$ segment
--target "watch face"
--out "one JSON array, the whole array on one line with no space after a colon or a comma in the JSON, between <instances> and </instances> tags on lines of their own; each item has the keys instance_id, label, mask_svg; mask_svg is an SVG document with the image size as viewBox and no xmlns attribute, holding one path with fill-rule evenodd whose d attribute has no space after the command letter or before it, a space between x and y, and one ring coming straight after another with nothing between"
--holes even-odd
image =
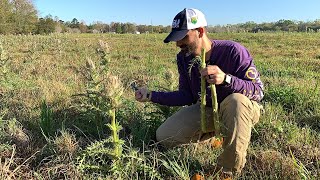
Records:
<instances>
[{"instance_id":1,"label":"watch face","mask_svg":"<svg viewBox=\"0 0 320 180\"><path fill-rule=\"evenodd\" d=\"M225 79L225 83L228 84L232 83L231 82L231 76L227 74Z\"/></svg>"}]
</instances>

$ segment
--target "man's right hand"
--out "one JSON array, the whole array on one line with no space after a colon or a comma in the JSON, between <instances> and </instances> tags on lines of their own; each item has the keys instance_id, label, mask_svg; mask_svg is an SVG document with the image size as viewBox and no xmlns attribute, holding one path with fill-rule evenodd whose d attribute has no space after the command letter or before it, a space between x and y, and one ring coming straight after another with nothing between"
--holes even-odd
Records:
<instances>
[{"instance_id":1,"label":"man's right hand","mask_svg":"<svg viewBox=\"0 0 320 180\"><path fill-rule=\"evenodd\" d=\"M151 100L151 92L145 87L141 87L143 88L139 88L136 92L135 90L135 99L140 102L147 102Z\"/></svg>"}]
</instances>

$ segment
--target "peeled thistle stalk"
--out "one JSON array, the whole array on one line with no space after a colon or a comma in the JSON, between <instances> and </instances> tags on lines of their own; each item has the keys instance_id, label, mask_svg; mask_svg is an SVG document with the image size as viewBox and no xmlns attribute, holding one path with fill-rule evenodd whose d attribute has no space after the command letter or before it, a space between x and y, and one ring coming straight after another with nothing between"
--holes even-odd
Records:
<instances>
[{"instance_id":1,"label":"peeled thistle stalk","mask_svg":"<svg viewBox=\"0 0 320 180\"><path fill-rule=\"evenodd\" d=\"M220 132L220 124L219 120L218 105L216 92L216 88L214 84L211 84L210 86L211 90L212 106L212 110L213 116L212 114L213 120L213 122L215 134L215 139L214 137L212 144L211 142L212 147L217 148L221 147L223 142L223 138Z\"/></svg>"},{"instance_id":2,"label":"peeled thistle stalk","mask_svg":"<svg viewBox=\"0 0 320 180\"><path fill-rule=\"evenodd\" d=\"M214 129L216 134L220 134L219 118L218 107L217 97L216 90L216 86L214 84L210 84L211 93L212 105L213 121Z\"/></svg>"},{"instance_id":3,"label":"peeled thistle stalk","mask_svg":"<svg viewBox=\"0 0 320 180\"><path fill-rule=\"evenodd\" d=\"M212 107L212 118L215 133L215 137L213 143L212 141L212 146L215 148L221 147L223 140L222 136L220 132L220 126L218 108L218 104L217 99L216 88L215 84L210 84L211 93ZM201 54L202 60L202 64L204 61L204 68L205 66L205 51L203 48ZM202 66L203 68L203 63ZM202 88L202 83L201 86ZM203 121L202 119L201 122ZM206 121L205 119L204 121ZM203 132L205 132L204 130ZM206 122L205 123L206 125ZM203 123L202 124L203 126Z\"/></svg>"},{"instance_id":4,"label":"peeled thistle stalk","mask_svg":"<svg viewBox=\"0 0 320 180\"><path fill-rule=\"evenodd\" d=\"M214 84L210 84L211 93L212 105L212 112L213 122L215 133L215 137L213 143L212 141L212 146L215 148L221 147L223 140L222 136L220 132L220 127L218 109L218 104L217 99L216 88ZM206 133L207 131L207 126L205 109L206 103L206 81L204 77L201 77L201 129L203 133ZM206 67L205 56L205 50L206 49L202 48L201 53L201 69L205 68Z\"/></svg>"},{"instance_id":5,"label":"peeled thistle stalk","mask_svg":"<svg viewBox=\"0 0 320 180\"><path fill-rule=\"evenodd\" d=\"M205 113L206 108L206 81L205 77L201 76L201 94L200 98L201 102L201 129L203 133L205 133L207 132L206 111ZM205 56L205 48L202 48L201 51L201 59L200 68L203 69L206 67Z\"/></svg>"}]
</instances>

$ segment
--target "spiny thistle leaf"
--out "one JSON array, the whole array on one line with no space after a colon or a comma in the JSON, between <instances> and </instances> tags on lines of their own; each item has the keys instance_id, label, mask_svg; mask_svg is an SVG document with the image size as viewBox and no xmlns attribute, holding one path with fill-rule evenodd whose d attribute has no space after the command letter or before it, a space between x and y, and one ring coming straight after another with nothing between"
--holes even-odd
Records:
<instances>
[{"instance_id":1,"label":"spiny thistle leaf","mask_svg":"<svg viewBox=\"0 0 320 180\"><path fill-rule=\"evenodd\" d=\"M191 80L191 73L192 69L196 63L197 64L199 65L201 62L201 57L200 56L196 56L196 57L192 59L190 64L189 65L188 70L189 68L188 73Z\"/></svg>"}]
</instances>

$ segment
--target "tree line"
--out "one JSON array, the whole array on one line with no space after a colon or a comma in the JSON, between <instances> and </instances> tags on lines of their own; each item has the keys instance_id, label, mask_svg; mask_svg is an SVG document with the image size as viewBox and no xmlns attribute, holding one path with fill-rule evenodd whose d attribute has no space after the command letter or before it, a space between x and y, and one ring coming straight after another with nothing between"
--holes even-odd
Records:
<instances>
[{"instance_id":1,"label":"tree line","mask_svg":"<svg viewBox=\"0 0 320 180\"><path fill-rule=\"evenodd\" d=\"M88 25L84 22L74 18L70 21L65 21L61 20L56 16L54 17L50 15L43 17L39 17L36 9L32 1L33 0L0 0L0 34L39 34L62 33L137 33L167 33L171 31L171 26L153 25L138 25L134 23L126 22L128 23L112 22L109 24L98 21ZM271 22L257 23L250 21L245 23L210 26L207 27L209 33L228 32L272 32L276 31L297 32L320 32L320 19L309 22L286 20L283 19L276 22Z\"/></svg>"},{"instance_id":2,"label":"tree line","mask_svg":"<svg viewBox=\"0 0 320 180\"><path fill-rule=\"evenodd\" d=\"M313 21L308 22L300 21L286 20L282 19L276 22L272 22L256 23L252 21L250 21L245 23L241 23L233 25L229 25L221 26L220 25L208 27L208 31L211 32L254 32L252 33L261 32L274 32L278 31L293 32L320 32L320 19Z\"/></svg>"},{"instance_id":3,"label":"tree line","mask_svg":"<svg viewBox=\"0 0 320 180\"><path fill-rule=\"evenodd\" d=\"M112 22L108 24L98 21L86 26L85 22L80 22L75 18L74 18L70 21L55 20L53 20L58 18L54 18L50 17L52 16L47 16L44 18L40 18L41 21L44 21L40 24L45 28L42 29L48 29L47 27L51 26L50 31L50 33L54 32L58 32L63 33L63 32L88 33L115 33L119 34L130 33L166 33L170 32L171 28L171 26L164 26L160 25L156 26L148 25L137 25L134 23L130 23ZM42 32L43 31L39 32L41 34Z\"/></svg>"}]
</instances>

